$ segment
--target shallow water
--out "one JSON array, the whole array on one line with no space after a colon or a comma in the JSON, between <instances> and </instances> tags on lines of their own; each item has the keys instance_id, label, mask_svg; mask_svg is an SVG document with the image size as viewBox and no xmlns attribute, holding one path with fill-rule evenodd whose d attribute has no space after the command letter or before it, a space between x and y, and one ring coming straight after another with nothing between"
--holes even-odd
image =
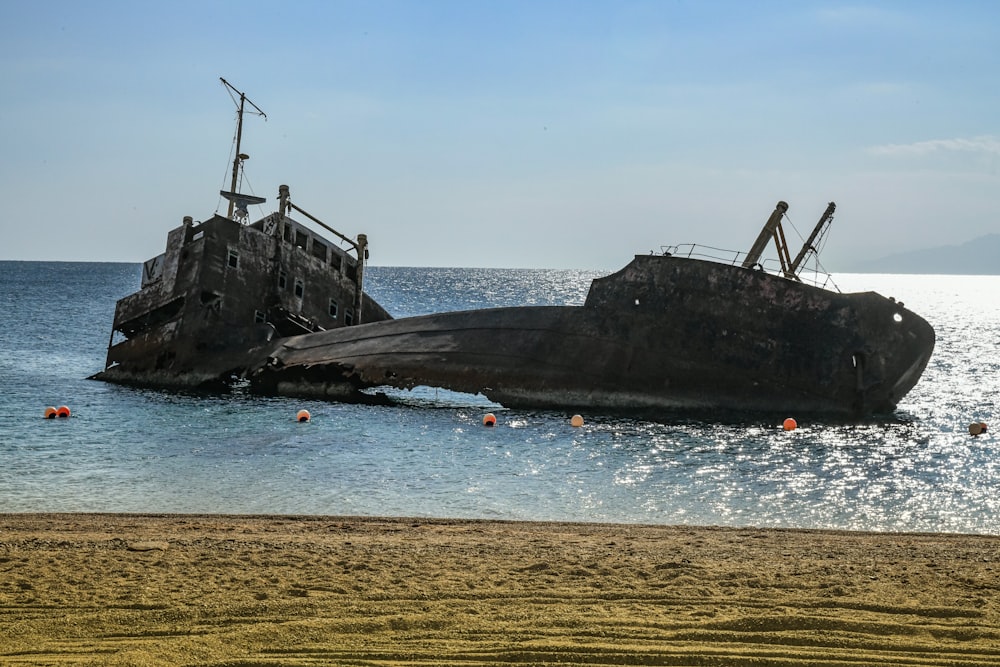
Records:
<instances>
[{"instance_id":1,"label":"shallow water","mask_svg":"<svg viewBox=\"0 0 1000 667\"><path fill-rule=\"evenodd\" d=\"M115 300L138 288L140 265L0 262L0 304L7 315L0 341L0 511L205 512L343 514L810 527L880 530L1000 533L1000 459L993 431L973 439L967 432L970 421L994 422L999 386L1000 277L844 275L835 278L843 291L874 290L902 301L933 324L939 341L923 379L901 404L894 419L856 424L803 423L791 433L772 423L660 422L589 415L583 428L570 427L567 414L504 410L483 399L427 389L402 394L405 403L384 408L246 395L207 395L124 388L84 379L102 368ZM366 275L371 294L397 316L493 305L582 303L595 272L371 267ZM45 405L70 405L70 420L42 420ZM301 424L293 419L298 409L309 408L313 421ZM480 426L486 410L497 414L497 428Z\"/></svg>"}]
</instances>

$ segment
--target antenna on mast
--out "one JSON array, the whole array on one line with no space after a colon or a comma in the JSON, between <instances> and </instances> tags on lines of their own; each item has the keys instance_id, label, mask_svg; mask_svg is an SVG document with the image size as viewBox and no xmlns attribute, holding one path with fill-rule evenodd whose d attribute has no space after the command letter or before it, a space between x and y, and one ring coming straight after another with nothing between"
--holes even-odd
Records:
<instances>
[{"instance_id":1,"label":"antenna on mast","mask_svg":"<svg viewBox=\"0 0 1000 667\"><path fill-rule=\"evenodd\" d=\"M243 119L246 104L252 106L256 115L262 116L266 121L266 114L259 107L246 97L245 93L237 89L220 76L220 80L229 91L239 95L237 133L235 155L233 165L231 187L230 193L236 195L237 182L239 169L241 162L250 157L241 152L241 143ZM235 199L227 197L229 201L228 217L232 220L234 211Z\"/></svg>"}]
</instances>

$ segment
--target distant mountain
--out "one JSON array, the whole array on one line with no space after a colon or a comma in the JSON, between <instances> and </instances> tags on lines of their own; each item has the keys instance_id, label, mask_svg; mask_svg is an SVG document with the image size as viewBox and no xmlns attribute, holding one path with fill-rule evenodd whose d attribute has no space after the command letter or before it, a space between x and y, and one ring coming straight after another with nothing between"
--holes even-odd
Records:
<instances>
[{"instance_id":1,"label":"distant mountain","mask_svg":"<svg viewBox=\"0 0 1000 667\"><path fill-rule=\"evenodd\" d=\"M880 259L851 262L840 270L847 272L878 273L909 273L932 274L977 275L993 275L1000 274L1000 234L990 234L972 240L961 245L936 247L889 255Z\"/></svg>"}]
</instances>

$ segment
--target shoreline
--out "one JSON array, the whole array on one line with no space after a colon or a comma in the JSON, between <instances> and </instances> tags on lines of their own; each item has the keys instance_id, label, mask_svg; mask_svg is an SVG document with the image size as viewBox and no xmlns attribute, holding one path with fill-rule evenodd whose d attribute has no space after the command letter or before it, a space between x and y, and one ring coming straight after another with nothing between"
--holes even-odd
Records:
<instances>
[{"instance_id":1,"label":"shoreline","mask_svg":"<svg viewBox=\"0 0 1000 667\"><path fill-rule=\"evenodd\" d=\"M378 517L164 514L17 514L0 514L0 662L10 664L230 665L235 664L535 664L545 662L584 664L843 665L847 664L1000 665L1000 536L945 533L880 533L778 528L743 528Z\"/></svg>"}]
</instances>

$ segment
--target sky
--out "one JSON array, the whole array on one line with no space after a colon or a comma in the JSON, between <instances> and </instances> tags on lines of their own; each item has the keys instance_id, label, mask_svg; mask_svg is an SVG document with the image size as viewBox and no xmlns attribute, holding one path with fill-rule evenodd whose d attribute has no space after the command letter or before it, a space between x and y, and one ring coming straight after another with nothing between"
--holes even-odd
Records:
<instances>
[{"instance_id":1,"label":"sky","mask_svg":"<svg viewBox=\"0 0 1000 667\"><path fill-rule=\"evenodd\" d=\"M986 1L821 2L515 0L215 1L0 0L0 260L143 261L164 251L166 233L188 215L200 221L226 209L218 193L230 180L237 104L219 79L224 78L267 114L245 116L242 151L248 154L241 189L270 200L250 213L253 220L275 210L278 185L288 184L295 203L348 236L368 234L373 265L529 268L618 269L636 255L687 242L746 252L779 199L789 203L787 235L794 252L832 200L838 209L820 260L827 269L907 250L962 243L1000 230L1000 2Z\"/></svg>"}]
</instances>

